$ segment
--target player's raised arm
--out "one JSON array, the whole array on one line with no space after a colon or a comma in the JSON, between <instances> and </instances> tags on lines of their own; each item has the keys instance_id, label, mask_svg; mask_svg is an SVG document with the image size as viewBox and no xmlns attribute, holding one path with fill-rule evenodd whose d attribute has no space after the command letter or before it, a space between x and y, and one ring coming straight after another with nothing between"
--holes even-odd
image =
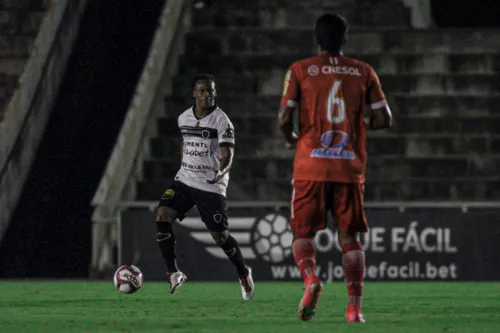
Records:
<instances>
[{"instance_id":1,"label":"player's raised arm","mask_svg":"<svg viewBox=\"0 0 500 333\"><path fill-rule=\"evenodd\" d=\"M378 77L374 70L370 66L369 79L366 100L367 104L370 105L371 110L369 118L365 122L368 129L372 130L376 130L385 129L391 127L392 123L392 114L383 91Z\"/></svg>"},{"instance_id":2,"label":"player's raised arm","mask_svg":"<svg viewBox=\"0 0 500 333\"><path fill-rule=\"evenodd\" d=\"M234 154L234 148L235 140L234 129L233 125L227 117L221 124L218 131L219 133L219 144L221 156L219 170L216 170L214 179L207 182L212 184L218 182L224 175L228 173L232 166Z\"/></svg>"},{"instance_id":3,"label":"player's raised arm","mask_svg":"<svg viewBox=\"0 0 500 333\"><path fill-rule=\"evenodd\" d=\"M280 109L278 115L278 126L286 142L288 148L294 148L297 141L297 135L293 131L293 115L298 105L300 88L299 85L299 81L294 71L291 67L287 72L285 77Z\"/></svg>"}]
</instances>

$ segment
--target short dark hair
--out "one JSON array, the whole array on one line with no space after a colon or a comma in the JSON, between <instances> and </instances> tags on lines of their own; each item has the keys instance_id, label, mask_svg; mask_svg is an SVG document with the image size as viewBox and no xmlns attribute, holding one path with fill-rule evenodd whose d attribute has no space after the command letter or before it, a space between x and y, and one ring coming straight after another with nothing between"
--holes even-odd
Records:
<instances>
[{"instance_id":1,"label":"short dark hair","mask_svg":"<svg viewBox=\"0 0 500 333\"><path fill-rule=\"evenodd\" d=\"M338 14L322 14L317 20L315 26L315 33L316 43L320 46L322 50L329 52L339 52L347 40L348 24L346 19L342 16Z\"/></svg>"},{"instance_id":2,"label":"short dark hair","mask_svg":"<svg viewBox=\"0 0 500 333\"><path fill-rule=\"evenodd\" d=\"M194 89L197 82L202 80L211 81L215 83L215 79L213 75L205 73L204 74L200 74L195 77L192 82L192 88Z\"/></svg>"}]
</instances>

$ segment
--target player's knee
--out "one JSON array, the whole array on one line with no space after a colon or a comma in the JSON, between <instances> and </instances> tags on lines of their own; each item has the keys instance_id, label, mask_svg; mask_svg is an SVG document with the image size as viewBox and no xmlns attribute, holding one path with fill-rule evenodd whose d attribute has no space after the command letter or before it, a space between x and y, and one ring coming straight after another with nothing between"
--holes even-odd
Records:
<instances>
[{"instance_id":1,"label":"player's knee","mask_svg":"<svg viewBox=\"0 0 500 333\"><path fill-rule=\"evenodd\" d=\"M159 222L167 222L171 223L175 222L177 216L177 212L168 207L160 207L157 209L156 216L156 221Z\"/></svg>"},{"instance_id":2,"label":"player's knee","mask_svg":"<svg viewBox=\"0 0 500 333\"><path fill-rule=\"evenodd\" d=\"M214 240L218 246L222 246L227 240L229 237L229 233L226 229L225 231L219 232L211 232L211 235Z\"/></svg>"},{"instance_id":3,"label":"player's knee","mask_svg":"<svg viewBox=\"0 0 500 333\"><path fill-rule=\"evenodd\" d=\"M311 231L307 232L298 232L294 233L293 239L294 241L300 239L311 239L315 237L316 233L315 231Z\"/></svg>"}]
</instances>

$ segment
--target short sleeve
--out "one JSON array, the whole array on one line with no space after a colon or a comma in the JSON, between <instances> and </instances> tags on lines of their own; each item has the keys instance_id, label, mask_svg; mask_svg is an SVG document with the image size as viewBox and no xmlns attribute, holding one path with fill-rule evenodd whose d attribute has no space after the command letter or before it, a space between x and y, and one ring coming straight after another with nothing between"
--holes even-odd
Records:
<instances>
[{"instance_id":1,"label":"short sleeve","mask_svg":"<svg viewBox=\"0 0 500 333\"><path fill-rule=\"evenodd\" d=\"M386 98L384 93L378 76L373 68L369 66L368 79L368 83L366 99L366 104L370 105L371 109L376 109L381 108L387 105Z\"/></svg>"},{"instance_id":2,"label":"short sleeve","mask_svg":"<svg viewBox=\"0 0 500 333\"><path fill-rule=\"evenodd\" d=\"M219 145L221 147L234 147L235 143L235 133L233 124L227 116L223 117L222 117L219 123L218 133Z\"/></svg>"},{"instance_id":3,"label":"short sleeve","mask_svg":"<svg viewBox=\"0 0 500 333\"><path fill-rule=\"evenodd\" d=\"M281 103L282 106L297 107L299 103L300 93L300 84L296 70L293 65L288 69L288 70L285 76L282 96Z\"/></svg>"}]
</instances>

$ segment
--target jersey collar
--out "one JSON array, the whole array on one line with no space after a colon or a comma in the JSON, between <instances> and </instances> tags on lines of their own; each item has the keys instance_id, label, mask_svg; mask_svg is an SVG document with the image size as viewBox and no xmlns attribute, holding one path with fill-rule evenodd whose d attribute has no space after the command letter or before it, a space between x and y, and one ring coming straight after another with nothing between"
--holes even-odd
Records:
<instances>
[{"instance_id":1,"label":"jersey collar","mask_svg":"<svg viewBox=\"0 0 500 333\"><path fill-rule=\"evenodd\" d=\"M195 105L191 107L193 115L197 120L205 119L204 118L205 118L212 114L214 111L218 109L218 105L216 103L212 108L211 112L206 115L205 117L201 118L199 118L196 116L195 109L196 106Z\"/></svg>"}]
</instances>

